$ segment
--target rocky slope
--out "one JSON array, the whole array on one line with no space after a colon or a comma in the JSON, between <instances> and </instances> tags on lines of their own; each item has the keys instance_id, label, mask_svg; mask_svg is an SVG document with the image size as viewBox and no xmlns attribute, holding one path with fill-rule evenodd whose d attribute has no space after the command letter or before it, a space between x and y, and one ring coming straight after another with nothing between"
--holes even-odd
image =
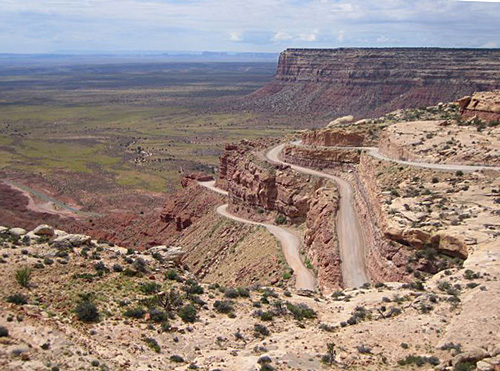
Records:
<instances>
[{"instance_id":1,"label":"rocky slope","mask_svg":"<svg viewBox=\"0 0 500 371\"><path fill-rule=\"evenodd\" d=\"M353 49L288 49L281 53L275 81L253 94L252 106L261 107L283 113L313 113L317 116L336 117L350 114L360 118L377 116L401 108L426 106L453 100L465 95L470 95L475 92L500 88L500 79L497 72L500 66L500 50L409 48L397 48L375 49L351 48Z\"/></svg>"},{"instance_id":2,"label":"rocky slope","mask_svg":"<svg viewBox=\"0 0 500 371\"><path fill-rule=\"evenodd\" d=\"M351 370L394 370L402 367L446 370L477 369L493 371L500 366L499 325L497 320L499 300L498 264L485 275L476 266L481 259L472 260L466 270L452 269L448 273L438 275L421 286L394 284L367 285L362 289L339 291L330 296L303 297L284 290L255 285L248 288L200 284L192 274L177 263L178 250L165 246L141 253L99 242L89 236L68 234L44 225L29 232L16 228L0 228L1 263L0 277L5 284L0 287L0 369L5 370L161 370L268 370L285 371L341 368Z\"/></svg>"}]
</instances>

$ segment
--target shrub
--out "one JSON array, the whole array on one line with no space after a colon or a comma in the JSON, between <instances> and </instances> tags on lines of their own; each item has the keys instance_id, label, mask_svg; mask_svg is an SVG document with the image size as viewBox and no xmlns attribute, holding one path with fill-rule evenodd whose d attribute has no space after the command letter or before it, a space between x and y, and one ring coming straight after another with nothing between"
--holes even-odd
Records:
<instances>
[{"instance_id":1,"label":"shrub","mask_svg":"<svg viewBox=\"0 0 500 371\"><path fill-rule=\"evenodd\" d=\"M98 272L109 272L109 269L105 266L104 262L101 261L94 264L94 269Z\"/></svg>"},{"instance_id":2,"label":"shrub","mask_svg":"<svg viewBox=\"0 0 500 371\"><path fill-rule=\"evenodd\" d=\"M256 336L261 336L259 335L265 336L269 336L270 334L270 332L267 327L261 324L255 324L254 327L254 331Z\"/></svg>"},{"instance_id":3,"label":"shrub","mask_svg":"<svg viewBox=\"0 0 500 371\"><path fill-rule=\"evenodd\" d=\"M330 364L330 365L334 364L336 356L335 345L334 343L327 343L327 354L323 355L321 359L323 363Z\"/></svg>"},{"instance_id":4,"label":"shrub","mask_svg":"<svg viewBox=\"0 0 500 371\"><path fill-rule=\"evenodd\" d=\"M156 308L152 309L149 312L150 317L153 322L160 323L168 320L168 315L166 312Z\"/></svg>"},{"instance_id":5,"label":"shrub","mask_svg":"<svg viewBox=\"0 0 500 371\"><path fill-rule=\"evenodd\" d=\"M15 276L16 280L20 285L24 287L28 287L30 283L32 271L31 268L27 267L21 268L22 269L16 271Z\"/></svg>"},{"instance_id":6,"label":"shrub","mask_svg":"<svg viewBox=\"0 0 500 371\"><path fill-rule=\"evenodd\" d=\"M155 282L144 282L146 283L142 283L140 287L141 291L145 294L151 294L159 292L161 288L161 285L160 285Z\"/></svg>"},{"instance_id":7,"label":"shrub","mask_svg":"<svg viewBox=\"0 0 500 371\"><path fill-rule=\"evenodd\" d=\"M28 303L28 297L22 294L18 293L8 296L6 300L7 302L19 305L23 305Z\"/></svg>"},{"instance_id":8,"label":"shrub","mask_svg":"<svg viewBox=\"0 0 500 371\"><path fill-rule=\"evenodd\" d=\"M147 272L147 265L146 261L142 258L138 258L133 262L133 266L137 272L139 272L143 273Z\"/></svg>"},{"instance_id":9,"label":"shrub","mask_svg":"<svg viewBox=\"0 0 500 371\"><path fill-rule=\"evenodd\" d=\"M146 337L144 340L148 346L149 347L157 353L159 353L161 352L161 348L157 341L154 338Z\"/></svg>"},{"instance_id":10,"label":"shrub","mask_svg":"<svg viewBox=\"0 0 500 371\"><path fill-rule=\"evenodd\" d=\"M3 326L0 326L0 338L3 337L7 337L9 336L9 332L7 328Z\"/></svg>"},{"instance_id":11,"label":"shrub","mask_svg":"<svg viewBox=\"0 0 500 371\"><path fill-rule=\"evenodd\" d=\"M197 311L195 307L191 304L188 304L184 306L179 310L179 315L180 317L184 322L191 323L195 322L197 317Z\"/></svg>"},{"instance_id":12,"label":"shrub","mask_svg":"<svg viewBox=\"0 0 500 371\"><path fill-rule=\"evenodd\" d=\"M275 218L275 224L282 225L286 223L287 221L286 217L284 215L280 214Z\"/></svg>"},{"instance_id":13,"label":"shrub","mask_svg":"<svg viewBox=\"0 0 500 371\"><path fill-rule=\"evenodd\" d=\"M358 352L362 354L370 354L372 350L371 348L366 346L362 344L360 345L358 345L357 348Z\"/></svg>"},{"instance_id":14,"label":"shrub","mask_svg":"<svg viewBox=\"0 0 500 371\"><path fill-rule=\"evenodd\" d=\"M439 182L439 179L437 177L433 177L432 179L432 183L435 184Z\"/></svg>"},{"instance_id":15,"label":"shrub","mask_svg":"<svg viewBox=\"0 0 500 371\"><path fill-rule=\"evenodd\" d=\"M112 267L113 271L116 272L121 272L123 271L123 267L119 264L114 264Z\"/></svg>"},{"instance_id":16,"label":"shrub","mask_svg":"<svg viewBox=\"0 0 500 371\"><path fill-rule=\"evenodd\" d=\"M238 290L234 289L230 288L232 289L227 289L224 294L226 298L238 298L240 296Z\"/></svg>"},{"instance_id":17,"label":"shrub","mask_svg":"<svg viewBox=\"0 0 500 371\"><path fill-rule=\"evenodd\" d=\"M250 297L250 293L248 289L244 288L237 288L238 292L240 297Z\"/></svg>"},{"instance_id":18,"label":"shrub","mask_svg":"<svg viewBox=\"0 0 500 371\"><path fill-rule=\"evenodd\" d=\"M224 313L226 314L230 313L234 311L234 308L231 302L226 300L222 301L215 301L214 306L215 310L220 313Z\"/></svg>"},{"instance_id":19,"label":"shrub","mask_svg":"<svg viewBox=\"0 0 500 371\"><path fill-rule=\"evenodd\" d=\"M96 322L99 320L99 312L97 307L93 301L93 294L80 294L80 300L75 309L75 312L79 320L89 323Z\"/></svg>"},{"instance_id":20,"label":"shrub","mask_svg":"<svg viewBox=\"0 0 500 371\"><path fill-rule=\"evenodd\" d=\"M300 303L296 305L293 304L287 301L286 305L287 309L291 312L295 319L300 320L304 319L304 318L308 319L317 317L316 316L316 312L305 304L304 303Z\"/></svg>"},{"instance_id":21,"label":"shrub","mask_svg":"<svg viewBox=\"0 0 500 371\"><path fill-rule=\"evenodd\" d=\"M177 363L181 363L185 362L183 358L184 357L182 357L178 355L172 355L170 358L171 361Z\"/></svg>"},{"instance_id":22,"label":"shrub","mask_svg":"<svg viewBox=\"0 0 500 371\"><path fill-rule=\"evenodd\" d=\"M192 280L188 280L186 283L188 284L182 287L182 290L189 294L197 294L199 295L204 293L204 291L203 287L199 285L196 281Z\"/></svg>"},{"instance_id":23,"label":"shrub","mask_svg":"<svg viewBox=\"0 0 500 371\"><path fill-rule=\"evenodd\" d=\"M433 356L430 357L410 355L405 358L398 361L398 364L401 366L410 365L414 365L413 364L419 367L420 367L427 363L436 366L440 363L439 359L437 357Z\"/></svg>"},{"instance_id":24,"label":"shrub","mask_svg":"<svg viewBox=\"0 0 500 371\"><path fill-rule=\"evenodd\" d=\"M464 174L464 172L460 170L459 169L456 173L456 176L463 176Z\"/></svg>"},{"instance_id":25,"label":"shrub","mask_svg":"<svg viewBox=\"0 0 500 371\"><path fill-rule=\"evenodd\" d=\"M124 316L131 318L134 318L139 319L143 318L146 312L144 308L140 307L135 307L137 308L131 308L127 310L124 312Z\"/></svg>"},{"instance_id":26,"label":"shrub","mask_svg":"<svg viewBox=\"0 0 500 371\"><path fill-rule=\"evenodd\" d=\"M176 270L171 269L167 271L166 275L167 279L171 280L175 280L176 282L180 278Z\"/></svg>"}]
</instances>

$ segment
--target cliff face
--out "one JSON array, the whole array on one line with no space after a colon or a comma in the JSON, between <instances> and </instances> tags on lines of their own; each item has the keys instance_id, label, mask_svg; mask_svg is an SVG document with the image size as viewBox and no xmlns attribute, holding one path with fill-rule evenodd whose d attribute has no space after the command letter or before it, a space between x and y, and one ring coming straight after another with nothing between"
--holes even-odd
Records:
<instances>
[{"instance_id":1,"label":"cliff face","mask_svg":"<svg viewBox=\"0 0 500 371\"><path fill-rule=\"evenodd\" d=\"M470 95L474 92L500 88L500 51L479 49L386 48L382 49L353 48L351 49L288 49L281 53L275 80L254 94L256 104L278 112L301 113L312 113L336 117L349 114L359 117L375 117L395 109L425 106L444 101L452 101L464 95Z\"/></svg>"},{"instance_id":2,"label":"cliff face","mask_svg":"<svg viewBox=\"0 0 500 371\"><path fill-rule=\"evenodd\" d=\"M305 254L317 271L320 286L327 291L340 288L342 284L338 243L335 231L339 197L335 184L320 178L304 176L294 171L288 166L273 166L257 156L258 150L270 147L269 141L265 140L258 142L242 142L237 145L228 145L224 153L221 157L219 180L219 185L224 186L229 193L229 209L234 213L255 219L265 220L280 214L286 217L289 222L296 223L305 223L304 240Z\"/></svg>"},{"instance_id":3,"label":"cliff face","mask_svg":"<svg viewBox=\"0 0 500 371\"><path fill-rule=\"evenodd\" d=\"M485 121L500 122L500 89L499 91L485 92L480 92L474 93L472 97L466 97L460 100L461 112L463 117L467 118L471 118L475 116Z\"/></svg>"}]
</instances>

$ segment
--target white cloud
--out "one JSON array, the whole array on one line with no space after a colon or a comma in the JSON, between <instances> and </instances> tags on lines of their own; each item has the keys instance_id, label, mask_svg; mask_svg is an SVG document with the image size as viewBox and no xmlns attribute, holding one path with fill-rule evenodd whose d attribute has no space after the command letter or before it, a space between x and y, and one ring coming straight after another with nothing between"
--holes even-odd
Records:
<instances>
[{"instance_id":1,"label":"white cloud","mask_svg":"<svg viewBox=\"0 0 500 371\"><path fill-rule=\"evenodd\" d=\"M342 29L341 32L340 30L337 36L337 41L341 42L342 43L344 42L345 38L345 33Z\"/></svg>"},{"instance_id":2,"label":"white cloud","mask_svg":"<svg viewBox=\"0 0 500 371\"><path fill-rule=\"evenodd\" d=\"M309 42L313 42L317 40L318 32L320 32L316 29L311 33L304 33L299 35L299 40Z\"/></svg>"},{"instance_id":3,"label":"white cloud","mask_svg":"<svg viewBox=\"0 0 500 371\"><path fill-rule=\"evenodd\" d=\"M390 37L389 39L388 37L384 35L379 35L381 36L377 37L376 42L379 43L386 43L390 41Z\"/></svg>"},{"instance_id":4,"label":"white cloud","mask_svg":"<svg viewBox=\"0 0 500 371\"><path fill-rule=\"evenodd\" d=\"M273 36L272 41L282 41L291 40L292 38L292 36L286 32L284 31L279 31Z\"/></svg>"},{"instance_id":5,"label":"white cloud","mask_svg":"<svg viewBox=\"0 0 500 371\"><path fill-rule=\"evenodd\" d=\"M229 34L229 38L231 41L238 42L243 40L243 34L240 32L230 32Z\"/></svg>"},{"instance_id":6,"label":"white cloud","mask_svg":"<svg viewBox=\"0 0 500 371\"><path fill-rule=\"evenodd\" d=\"M350 46L369 46L384 42L396 46L438 46L473 47L484 43L484 35L500 35L500 5L483 1L427 0L296 0L50 0L0 0L0 52L28 52L37 44L46 51L77 48L91 49L102 48L106 45L119 45L121 49L142 49L149 48L177 50L189 48L195 50L238 50L252 46L255 51L279 51L280 42L289 41L290 46L305 47L330 47L341 42ZM325 32L334 28L334 32Z\"/></svg>"}]
</instances>

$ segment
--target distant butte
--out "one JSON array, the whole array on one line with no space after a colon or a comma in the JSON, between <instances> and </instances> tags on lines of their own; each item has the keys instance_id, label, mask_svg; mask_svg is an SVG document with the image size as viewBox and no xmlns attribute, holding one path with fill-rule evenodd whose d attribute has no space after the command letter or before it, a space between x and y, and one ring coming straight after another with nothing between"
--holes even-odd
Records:
<instances>
[{"instance_id":1,"label":"distant butte","mask_svg":"<svg viewBox=\"0 0 500 371\"><path fill-rule=\"evenodd\" d=\"M465 95L471 95L477 91L500 89L500 50L494 49L393 48L341 48L339 49L288 49L280 54L277 72L274 80L253 94L248 104L255 109L271 110L277 113L287 113L306 114L330 118L351 114L357 118L366 117L376 117L399 108L416 108L454 100Z\"/></svg>"}]
</instances>

